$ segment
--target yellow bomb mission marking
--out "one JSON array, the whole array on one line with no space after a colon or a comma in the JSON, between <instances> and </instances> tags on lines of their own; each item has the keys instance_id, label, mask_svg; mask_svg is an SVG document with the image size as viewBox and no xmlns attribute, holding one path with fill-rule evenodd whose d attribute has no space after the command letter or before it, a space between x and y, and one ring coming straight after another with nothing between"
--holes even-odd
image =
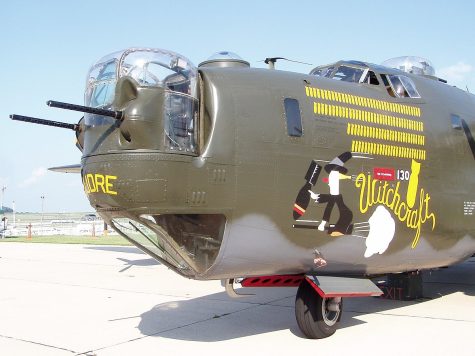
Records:
<instances>
[{"instance_id":1,"label":"yellow bomb mission marking","mask_svg":"<svg viewBox=\"0 0 475 356\"><path fill-rule=\"evenodd\" d=\"M112 195L117 195L117 192L113 190L113 181L117 179L117 176L97 174L87 173L89 174L84 175L83 180L83 184L86 194L95 193L102 193Z\"/></svg>"}]
</instances>

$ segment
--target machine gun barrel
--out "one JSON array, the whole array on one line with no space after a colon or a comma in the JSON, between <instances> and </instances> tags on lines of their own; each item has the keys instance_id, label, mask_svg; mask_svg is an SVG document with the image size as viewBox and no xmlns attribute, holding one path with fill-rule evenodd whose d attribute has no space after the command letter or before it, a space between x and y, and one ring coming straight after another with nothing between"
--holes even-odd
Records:
<instances>
[{"instance_id":1,"label":"machine gun barrel","mask_svg":"<svg viewBox=\"0 0 475 356\"><path fill-rule=\"evenodd\" d=\"M48 120L41 119L37 118L12 114L14 115L10 115L10 119L14 120L44 125L57 127L70 129L76 131L78 131L79 127L79 125L75 124L71 124L67 123Z\"/></svg>"},{"instance_id":2,"label":"machine gun barrel","mask_svg":"<svg viewBox=\"0 0 475 356\"><path fill-rule=\"evenodd\" d=\"M67 103L54 101L51 100L47 102L47 106L54 107L69 110L99 115L111 117L120 121L123 117L123 111L116 111L104 109L95 108Z\"/></svg>"}]
</instances>

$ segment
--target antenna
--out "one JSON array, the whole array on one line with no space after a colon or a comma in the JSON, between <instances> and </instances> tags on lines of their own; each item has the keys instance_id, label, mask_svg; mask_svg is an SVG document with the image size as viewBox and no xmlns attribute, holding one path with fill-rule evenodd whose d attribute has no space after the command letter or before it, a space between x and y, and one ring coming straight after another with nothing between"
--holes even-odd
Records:
<instances>
[{"instance_id":1,"label":"antenna","mask_svg":"<svg viewBox=\"0 0 475 356\"><path fill-rule=\"evenodd\" d=\"M275 68L275 63L279 60L281 59L284 60L291 62L307 65L313 66L314 65L309 63L293 60L292 60L282 57L269 57L264 60L264 62L269 65L269 69L274 70Z\"/></svg>"}]
</instances>

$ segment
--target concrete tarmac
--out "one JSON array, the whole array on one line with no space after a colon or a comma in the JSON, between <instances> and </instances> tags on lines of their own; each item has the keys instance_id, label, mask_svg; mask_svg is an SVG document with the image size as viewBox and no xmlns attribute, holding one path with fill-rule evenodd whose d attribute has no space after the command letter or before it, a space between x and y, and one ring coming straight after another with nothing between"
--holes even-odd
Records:
<instances>
[{"instance_id":1,"label":"concrete tarmac","mask_svg":"<svg viewBox=\"0 0 475 356\"><path fill-rule=\"evenodd\" d=\"M424 298L416 301L396 301L377 298L344 298L344 312L339 329L332 337L321 340L306 340L298 328L294 314L295 288L256 288L243 291L255 293L253 297L234 299L228 297L219 281L200 282L186 279L174 273L133 247L6 243L0 243L0 355L219 355L291 355L296 352L300 354L363 355L475 355L475 258L458 265L424 274Z\"/></svg>"}]
</instances>

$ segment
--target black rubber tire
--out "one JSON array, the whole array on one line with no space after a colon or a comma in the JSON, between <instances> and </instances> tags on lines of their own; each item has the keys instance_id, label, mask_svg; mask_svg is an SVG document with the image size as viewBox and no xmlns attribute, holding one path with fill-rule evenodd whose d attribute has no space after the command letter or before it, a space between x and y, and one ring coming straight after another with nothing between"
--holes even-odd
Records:
<instances>
[{"instance_id":1,"label":"black rubber tire","mask_svg":"<svg viewBox=\"0 0 475 356\"><path fill-rule=\"evenodd\" d=\"M328 337L334 334L338 327L342 312L342 300L340 303L340 308L339 312L335 312L327 311L326 316L324 313L323 308L330 299L325 299L320 296L309 283L308 281L304 280L300 285L297 292L295 304L295 313L297 322L300 329L308 339L319 339Z\"/></svg>"}]
</instances>

